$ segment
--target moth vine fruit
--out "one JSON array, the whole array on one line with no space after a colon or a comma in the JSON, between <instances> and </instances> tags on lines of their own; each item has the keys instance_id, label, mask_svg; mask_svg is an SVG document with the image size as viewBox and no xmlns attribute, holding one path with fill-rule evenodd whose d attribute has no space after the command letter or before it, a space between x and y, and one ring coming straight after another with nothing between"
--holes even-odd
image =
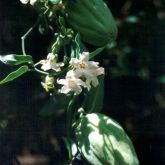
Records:
<instances>
[{"instance_id":1,"label":"moth vine fruit","mask_svg":"<svg viewBox=\"0 0 165 165\"><path fill-rule=\"evenodd\" d=\"M87 161L89 163L92 165L139 165L135 150L134 149L131 141L124 131L122 127L115 121L104 115L99 113L92 113L90 114L86 114L88 115L82 117L80 122L75 131L75 136L77 141L78 147L79 150L82 155Z\"/></svg>"},{"instance_id":2,"label":"moth vine fruit","mask_svg":"<svg viewBox=\"0 0 165 165\"><path fill-rule=\"evenodd\" d=\"M107 6L103 1L104 0L66 0L66 6L65 4L66 11L66 15L68 23L77 31L79 32L82 39L84 41L88 43L98 47L103 46L115 40L117 35L117 29L116 24L111 12Z\"/></svg>"}]
</instances>

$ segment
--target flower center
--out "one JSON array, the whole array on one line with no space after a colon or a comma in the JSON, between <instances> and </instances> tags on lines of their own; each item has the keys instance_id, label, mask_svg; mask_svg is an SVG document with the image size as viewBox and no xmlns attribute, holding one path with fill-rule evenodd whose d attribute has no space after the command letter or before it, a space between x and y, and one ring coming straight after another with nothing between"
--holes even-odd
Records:
<instances>
[{"instance_id":1,"label":"flower center","mask_svg":"<svg viewBox=\"0 0 165 165\"><path fill-rule=\"evenodd\" d=\"M81 69L85 69L85 64L84 63L80 63L80 67Z\"/></svg>"}]
</instances>

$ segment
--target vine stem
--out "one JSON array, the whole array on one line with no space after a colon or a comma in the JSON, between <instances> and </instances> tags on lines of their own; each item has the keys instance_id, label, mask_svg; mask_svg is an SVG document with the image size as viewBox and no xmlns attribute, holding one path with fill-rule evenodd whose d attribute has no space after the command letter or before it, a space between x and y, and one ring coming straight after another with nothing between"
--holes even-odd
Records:
<instances>
[{"instance_id":1,"label":"vine stem","mask_svg":"<svg viewBox=\"0 0 165 165\"><path fill-rule=\"evenodd\" d=\"M42 74L47 75L48 75L48 73L40 70L36 68L34 68L34 70Z\"/></svg>"},{"instance_id":2,"label":"vine stem","mask_svg":"<svg viewBox=\"0 0 165 165\"><path fill-rule=\"evenodd\" d=\"M67 110L67 117L66 121L67 127L67 138L70 139L71 137L72 122L73 110L73 106L75 102L77 96L73 96L70 102L69 103ZM69 155L70 160L72 160L72 155L70 152ZM71 143L69 147L70 147L71 150Z\"/></svg>"},{"instance_id":3,"label":"vine stem","mask_svg":"<svg viewBox=\"0 0 165 165\"><path fill-rule=\"evenodd\" d=\"M30 34L39 23L43 16L46 14L47 10L42 14L40 14L37 20L33 26L21 37L22 45L22 51L23 55L26 55L25 44L25 40L29 34Z\"/></svg>"}]
</instances>

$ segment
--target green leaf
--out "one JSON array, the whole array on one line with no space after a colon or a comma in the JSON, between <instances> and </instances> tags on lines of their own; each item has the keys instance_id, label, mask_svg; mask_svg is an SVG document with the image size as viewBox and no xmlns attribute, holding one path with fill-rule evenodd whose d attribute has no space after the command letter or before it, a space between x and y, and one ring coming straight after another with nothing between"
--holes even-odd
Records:
<instances>
[{"instance_id":1,"label":"green leaf","mask_svg":"<svg viewBox=\"0 0 165 165\"><path fill-rule=\"evenodd\" d=\"M7 75L7 77L0 81L0 84L3 84L11 81L19 77L28 71L29 71L29 70L28 66L25 65L21 67L15 71L10 73L11 74Z\"/></svg>"},{"instance_id":2,"label":"green leaf","mask_svg":"<svg viewBox=\"0 0 165 165\"><path fill-rule=\"evenodd\" d=\"M109 117L99 113L92 113L90 114L86 114L88 115L82 117L80 122L75 131L76 138L79 150L83 157L92 165L139 165L139 163L135 150L131 141L121 126L114 120L110 118Z\"/></svg>"},{"instance_id":3,"label":"green leaf","mask_svg":"<svg viewBox=\"0 0 165 165\"><path fill-rule=\"evenodd\" d=\"M66 96L66 95L61 94L59 95L52 95L49 99L44 105L39 113L39 115L47 117L45 116L49 116L53 114L55 115L58 114L59 110L63 109L64 107L65 109L68 104L70 99L71 98Z\"/></svg>"},{"instance_id":4,"label":"green leaf","mask_svg":"<svg viewBox=\"0 0 165 165\"><path fill-rule=\"evenodd\" d=\"M89 113L94 112L100 112L103 106L104 92L104 76L100 76L99 79L99 85L96 87L92 87L88 93L86 94L84 102L83 107L88 113L91 112Z\"/></svg>"},{"instance_id":5,"label":"green leaf","mask_svg":"<svg viewBox=\"0 0 165 165\"><path fill-rule=\"evenodd\" d=\"M90 59L95 57L97 55L102 51L103 51L105 47L100 47L102 48L98 48L94 51L89 54Z\"/></svg>"},{"instance_id":6,"label":"green leaf","mask_svg":"<svg viewBox=\"0 0 165 165\"><path fill-rule=\"evenodd\" d=\"M24 56L25 55L19 55L12 54L8 55L0 55L0 61L7 65L8 65L12 66L21 64L26 63L32 63L33 61L32 60L32 56L28 55Z\"/></svg>"}]
</instances>

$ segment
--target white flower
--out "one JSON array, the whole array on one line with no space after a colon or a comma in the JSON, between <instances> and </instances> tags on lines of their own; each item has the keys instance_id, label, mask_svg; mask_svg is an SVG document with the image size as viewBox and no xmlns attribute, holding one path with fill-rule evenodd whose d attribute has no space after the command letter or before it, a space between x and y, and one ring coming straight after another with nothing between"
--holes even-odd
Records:
<instances>
[{"instance_id":1,"label":"white flower","mask_svg":"<svg viewBox=\"0 0 165 165\"><path fill-rule=\"evenodd\" d=\"M80 94L82 90L81 86L85 86L85 84L81 79L77 78L74 71L73 70L69 70L71 71L68 71L65 79L63 79L57 80L57 81L58 84L62 84L63 86L60 91L62 93L66 94L70 92L71 91L75 92L76 95Z\"/></svg>"},{"instance_id":2,"label":"white flower","mask_svg":"<svg viewBox=\"0 0 165 165\"><path fill-rule=\"evenodd\" d=\"M51 53L49 53L46 60L41 60L40 63L42 64L41 69L45 71L52 69L53 70L57 72L61 71L61 67L64 66L64 63L61 62L57 63L57 57Z\"/></svg>"},{"instance_id":3,"label":"white flower","mask_svg":"<svg viewBox=\"0 0 165 165\"><path fill-rule=\"evenodd\" d=\"M86 84L88 89L92 88L91 87L90 85L92 82L92 85L96 87L98 84L98 80L97 76L104 74L104 68L102 67L98 67L99 63L94 61L89 61L89 53L87 52L82 52L84 53L80 54L80 58L79 59L73 58L70 60L70 64L74 67L75 74L79 77L83 76L84 77L86 78Z\"/></svg>"},{"instance_id":4,"label":"white flower","mask_svg":"<svg viewBox=\"0 0 165 165\"><path fill-rule=\"evenodd\" d=\"M33 5L38 1L36 0L30 0L30 4Z\"/></svg>"},{"instance_id":5,"label":"white flower","mask_svg":"<svg viewBox=\"0 0 165 165\"><path fill-rule=\"evenodd\" d=\"M33 5L38 1L36 0L20 0L20 2L24 4L28 4L30 2L31 5Z\"/></svg>"}]
</instances>

